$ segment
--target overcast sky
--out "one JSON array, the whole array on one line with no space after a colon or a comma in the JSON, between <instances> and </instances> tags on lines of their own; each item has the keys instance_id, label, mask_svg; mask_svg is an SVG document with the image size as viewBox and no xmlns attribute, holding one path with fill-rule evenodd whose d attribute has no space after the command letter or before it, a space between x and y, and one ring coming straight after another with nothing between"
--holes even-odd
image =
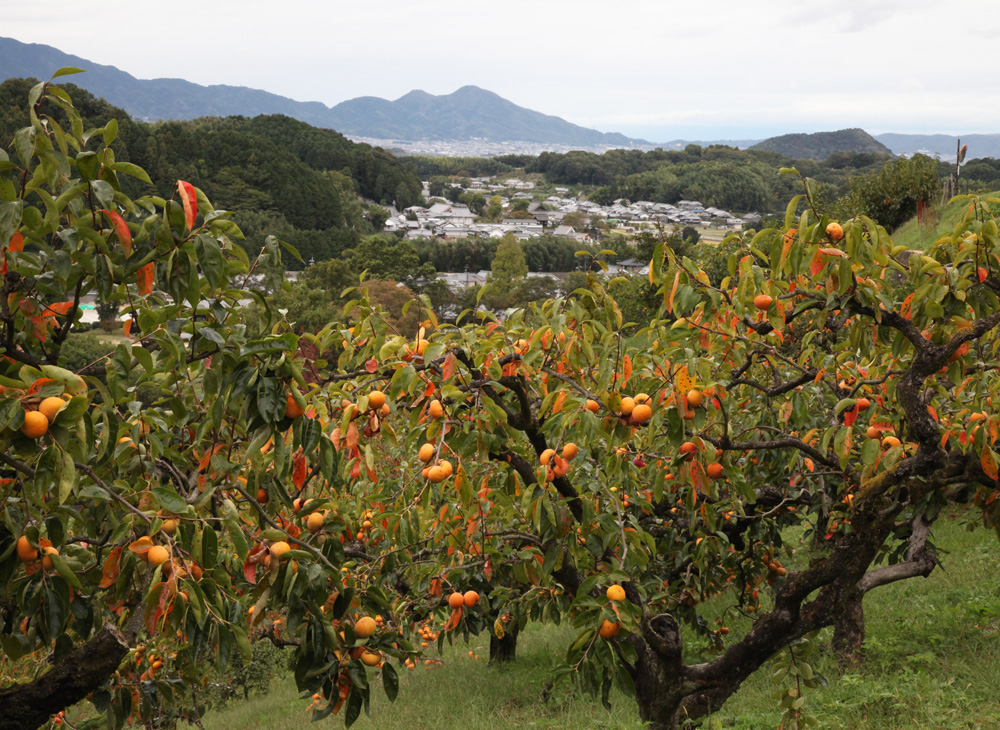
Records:
<instances>
[{"instance_id":1,"label":"overcast sky","mask_svg":"<svg viewBox=\"0 0 1000 730\"><path fill-rule=\"evenodd\" d=\"M871 132L963 133L1000 132L1000 85L994 79L1000 52L1000 4L995 0L573 0L500 0L495 2L386 0L177 0L167 4L136 0L102 0L82 7L79 0L3 0L1 34L24 42L43 43L98 63L115 66L139 78L177 77L201 84L229 84L263 89L302 101L319 101L329 105L365 94L394 100L414 88L443 95L470 83L489 89L517 104L603 131L617 131L659 142L674 139L734 139L859 127Z\"/></svg>"}]
</instances>

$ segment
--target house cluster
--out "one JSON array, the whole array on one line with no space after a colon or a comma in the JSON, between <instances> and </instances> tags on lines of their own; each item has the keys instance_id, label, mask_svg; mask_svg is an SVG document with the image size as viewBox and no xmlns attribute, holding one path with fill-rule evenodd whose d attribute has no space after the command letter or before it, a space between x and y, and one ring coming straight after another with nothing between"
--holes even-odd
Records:
<instances>
[{"instance_id":1,"label":"house cluster","mask_svg":"<svg viewBox=\"0 0 1000 730\"><path fill-rule=\"evenodd\" d=\"M628 224L642 223L646 222L682 226L722 228L739 230L753 218L756 214L750 214L741 218L728 211L713 207L705 206L698 201L680 200L676 205L646 201L631 202L619 198L606 210L609 222L613 220Z\"/></svg>"},{"instance_id":2,"label":"house cluster","mask_svg":"<svg viewBox=\"0 0 1000 730\"><path fill-rule=\"evenodd\" d=\"M566 212L559 210L549 210L542 202L529 202L526 217L505 217L498 223L475 222L476 217L466 205L441 202L435 203L428 207L413 206L396 215L392 215L386 222L384 228L388 232L404 231L407 239L423 238L440 238L453 239L477 237L500 238L509 233L522 240L540 236L544 233L570 237L581 241L590 240L586 233L578 233L573 227L560 225ZM502 204L506 212L510 210L510 199L503 199Z\"/></svg>"},{"instance_id":3,"label":"house cluster","mask_svg":"<svg viewBox=\"0 0 1000 730\"><path fill-rule=\"evenodd\" d=\"M563 224L563 218L571 213L585 213L590 219L604 218L609 225L630 230L655 225L705 227L739 230L760 221L760 216L754 213L739 217L728 211L703 205L698 201L681 200L676 205L619 199L607 207L571 196L567 188L556 188L556 193L542 200L535 200L530 192L534 187L534 183L511 178L499 184L487 178L472 178L465 190L493 195L501 193L501 205L506 214L499 223L476 222L476 217L466 205L439 201L427 207L413 206L401 212L394 212L384 225L387 232L404 232L407 238L441 238L454 239L480 236L499 238L511 232L521 240L549 233L585 241L591 239L588 234ZM509 214L516 200L529 200L526 216Z\"/></svg>"}]
</instances>

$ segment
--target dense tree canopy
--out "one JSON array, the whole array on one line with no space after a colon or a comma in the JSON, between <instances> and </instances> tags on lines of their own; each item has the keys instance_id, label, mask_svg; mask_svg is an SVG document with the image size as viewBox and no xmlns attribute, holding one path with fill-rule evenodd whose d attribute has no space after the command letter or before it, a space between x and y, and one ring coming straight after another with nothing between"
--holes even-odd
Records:
<instances>
[{"instance_id":1,"label":"dense tree canopy","mask_svg":"<svg viewBox=\"0 0 1000 730\"><path fill-rule=\"evenodd\" d=\"M939 176L939 162L919 153L908 159L904 158L887 163L876 173L851 178L848 185L848 193L838 207L847 215L868 215L891 232L918 214L918 203L934 205L941 195L941 184Z\"/></svg>"},{"instance_id":2,"label":"dense tree canopy","mask_svg":"<svg viewBox=\"0 0 1000 730\"><path fill-rule=\"evenodd\" d=\"M120 129L112 147L118 161L136 164L146 170L151 181L125 180L122 184L127 195L147 194L170 187L178 178L193 181L218 207L235 212L246 236L248 249L259 249L267 235L278 235L299 249L305 261L335 257L358 242L360 235L380 232L385 218L365 220L358 197L401 208L421 203L421 184L412 170L381 149L352 142L332 130L319 129L284 116L209 118L180 122L144 123L68 84L85 128L99 128L115 117ZM24 100L33 81L11 78L0 85L0 145L7 147L26 112ZM64 123L60 110L53 106L45 110ZM291 268L302 266L293 257L285 263Z\"/></svg>"}]
</instances>

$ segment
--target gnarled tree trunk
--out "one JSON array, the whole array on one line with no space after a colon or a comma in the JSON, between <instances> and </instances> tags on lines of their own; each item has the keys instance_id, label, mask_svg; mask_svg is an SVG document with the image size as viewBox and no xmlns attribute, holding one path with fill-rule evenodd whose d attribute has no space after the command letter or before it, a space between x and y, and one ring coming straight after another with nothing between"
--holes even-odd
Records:
<instances>
[{"instance_id":1,"label":"gnarled tree trunk","mask_svg":"<svg viewBox=\"0 0 1000 730\"><path fill-rule=\"evenodd\" d=\"M98 688L117 669L129 650L129 643L125 635L112 625L108 623L90 639L65 656L54 668L33 682L14 685L0 690L0 730L34 730L46 722L50 716L79 701Z\"/></svg>"}]
</instances>

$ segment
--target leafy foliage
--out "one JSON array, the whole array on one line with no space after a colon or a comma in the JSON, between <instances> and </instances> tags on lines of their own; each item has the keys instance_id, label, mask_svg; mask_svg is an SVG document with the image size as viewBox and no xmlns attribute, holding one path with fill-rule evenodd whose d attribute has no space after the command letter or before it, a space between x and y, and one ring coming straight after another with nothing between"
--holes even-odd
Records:
<instances>
[{"instance_id":1,"label":"leafy foliage","mask_svg":"<svg viewBox=\"0 0 1000 730\"><path fill-rule=\"evenodd\" d=\"M917 214L919 201L934 203L940 197L941 191L938 162L924 155L915 155L911 158L896 160L885 165L876 173L855 177L850 180L848 193L838 206L846 216L867 215L891 232Z\"/></svg>"}]
</instances>

